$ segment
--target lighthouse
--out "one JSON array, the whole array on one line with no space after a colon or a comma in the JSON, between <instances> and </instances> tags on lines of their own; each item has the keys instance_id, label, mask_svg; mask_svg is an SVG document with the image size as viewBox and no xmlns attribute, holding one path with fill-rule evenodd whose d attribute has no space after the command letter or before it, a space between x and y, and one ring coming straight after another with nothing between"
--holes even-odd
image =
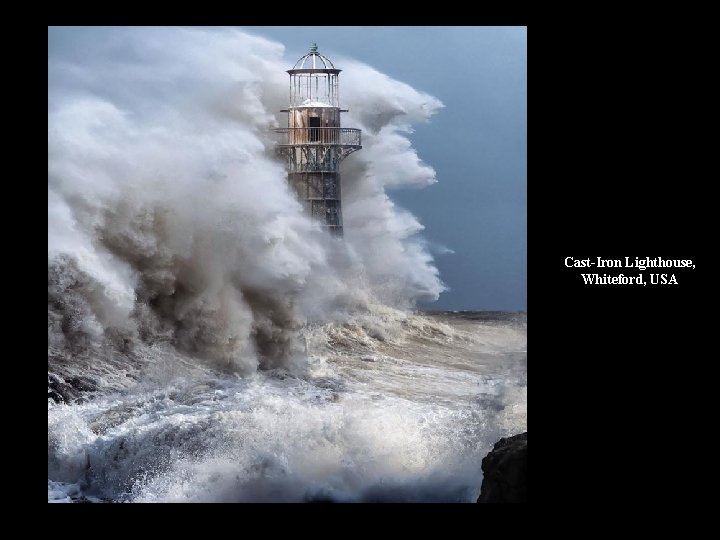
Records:
<instances>
[{"instance_id":1,"label":"lighthouse","mask_svg":"<svg viewBox=\"0 0 720 540\"><path fill-rule=\"evenodd\" d=\"M275 130L283 136L277 150L286 160L288 182L293 187L307 214L327 228L333 234L342 236L343 230L341 203L340 162L351 153L361 149L361 133L359 129L341 127L340 113L348 111L340 108L339 71L328 58L318 52L317 44L313 44L308 53L301 57L291 69L286 71L290 76L289 108L281 111L287 113L287 127Z\"/></svg>"}]
</instances>

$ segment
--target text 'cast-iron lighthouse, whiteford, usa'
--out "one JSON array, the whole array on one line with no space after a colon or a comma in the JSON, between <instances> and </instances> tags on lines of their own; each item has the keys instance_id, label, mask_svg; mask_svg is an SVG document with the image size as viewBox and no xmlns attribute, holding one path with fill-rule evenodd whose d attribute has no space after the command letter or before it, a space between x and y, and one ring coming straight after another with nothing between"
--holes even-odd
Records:
<instances>
[{"instance_id":1,"label":"text 'cast-iron lighthouse, whiteford, usa'","mask_svg":"<svg viewBox=\"0 0 720 540\"><path fill-rule=\"evenodd\" d=\"M330 60L317 51L317 45L313 44L309 52L300 58L292 69L288 70L290 77L290 107L281 111L288 113L288 127L275 130L285 136L277 149L287 160L288 181L295 190L308 215L328 228L331 233L341 236L343 229L339 165L342 159L361 148L361 130L341 127L340 113L348 111L340 109L339 94L339 77L340 69L336 69Z\"/></svg>"}]
</instances>

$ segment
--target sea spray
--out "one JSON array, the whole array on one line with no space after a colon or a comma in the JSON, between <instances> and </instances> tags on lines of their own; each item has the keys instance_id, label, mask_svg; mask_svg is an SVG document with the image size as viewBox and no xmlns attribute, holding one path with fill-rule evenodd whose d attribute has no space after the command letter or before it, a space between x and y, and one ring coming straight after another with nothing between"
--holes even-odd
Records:
<instances>
[{"instance_id":1,"label":"sea spray","mask_svg":"<svg viewBox=\"0 0 720 540\"><path fill-rule=\"evenodd\" d=\"M287 62L281 45L240 31L167 28L118 28L110 29L49 29L48 197L49 339L58 351L91 347L132 349L135 343L167 342L184 353L222 368L247 374L259 367L283 366L299 356L298 329L309 320L336 320L380 302L407 309L418 299L435 299L444 288L418 233L422 228L415 218L391 204L384 187L434 183L434 170L421 163L406 136L412 123L426 120L442 104L433 98L354 61L343 62L348 82L344 100L352 103L352 121L367 131L363 156L350 158L343 179L347 222L345 243L330 239L304 215L287 186L282 163L276 158L271 128L276 126L285 99Z\"/></svg>"},{"instance_id":2,"label":"sea spray","mask_svg":"<svg viewBox=\"0 0 720 540\"><path fill-rule=\"evenodd\" d=\"M272 128L278 126L287 95L287 69L292 63L280 44L241 31L164 28L48 29L48 501L473 501L481 481L479 461L499 436L526 430L525 321L494 324L450 316L422 316L408 311L418 299L434 300L443 289L415 217L391 203L386 187L423 186L436 182L434 170L420 160L407 137L415 123L425 121L442 106L438 100L352 60L335 57L343 70L343 104L350 107L348 123L363 129L364 151L349 157L343 168L345 241L331 238L305 216L287 185L282 162L275 156Z\"/></svg>"}]
</instances>

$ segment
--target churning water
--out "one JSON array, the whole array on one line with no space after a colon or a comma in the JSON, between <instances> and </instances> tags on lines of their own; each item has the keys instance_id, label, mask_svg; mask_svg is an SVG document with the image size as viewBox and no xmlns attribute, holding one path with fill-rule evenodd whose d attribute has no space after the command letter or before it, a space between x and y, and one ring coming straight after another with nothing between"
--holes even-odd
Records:
<instances>
[{"instance_id":1,"label":"churning water","mask_svg":"<svg viewBox=\"0 0 720 540\"><path fill-rule=\"evenodd\" d=\"M437 99L351 59L332 58L343 70L340 96L351 108L342 121L363 130L363 150L350 156L341 167L345 239L332 238L307 217L287 185L283 163L275 156L272 128L281 126L281 109L287 106L287 69L294 63L281 44L239 31L162 28L49 29L48 61L48 499L52 501L473 501L481 482L480 460L498 437L526 430L525 316L415 313L416 302L436 299L444 289L418 219L392 204L385 188L422 187L436 182L434 170L419 159L408 137L413 125L427 120L443 106Z\"/></svg>"},{"instance_id":2,"label":"churning water","mask_svg":"<svg viewBox=\"0 0 720 540\"><path fill-rule=\"evenodd\" d=\"M242 377L220 373L169 351L155 350L139 383L81 404L65 405L49 401L48 499L54 501L149 501L298 502L320 500L347 501L475 501L481 482L480 461L498 438L526 430L526 324L524 314L496 314L479 318L470 313L410 315L388 311L372 322L323 325L305 330L308 351L307 364L292 371L277 369Z\"/></svg>"}]
</instances>

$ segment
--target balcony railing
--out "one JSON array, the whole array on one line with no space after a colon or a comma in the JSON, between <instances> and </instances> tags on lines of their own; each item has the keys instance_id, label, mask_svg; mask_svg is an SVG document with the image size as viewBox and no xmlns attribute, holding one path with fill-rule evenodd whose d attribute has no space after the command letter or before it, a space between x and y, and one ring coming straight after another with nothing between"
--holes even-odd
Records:
<instances>
[{"instance_id":1,"label":"balcony railing","mask_svg":"<svg viewBox=\"0 0 720 540\"><path fill-rule=\"evenodd\" d=\"M279 146L308 145L334 145L346 147L361 147L361 130L353 128L325 127L299 127L297 128L284 128L276 129L275 131L284 135L283 140Z\"/></svg>"}]
</instances>

